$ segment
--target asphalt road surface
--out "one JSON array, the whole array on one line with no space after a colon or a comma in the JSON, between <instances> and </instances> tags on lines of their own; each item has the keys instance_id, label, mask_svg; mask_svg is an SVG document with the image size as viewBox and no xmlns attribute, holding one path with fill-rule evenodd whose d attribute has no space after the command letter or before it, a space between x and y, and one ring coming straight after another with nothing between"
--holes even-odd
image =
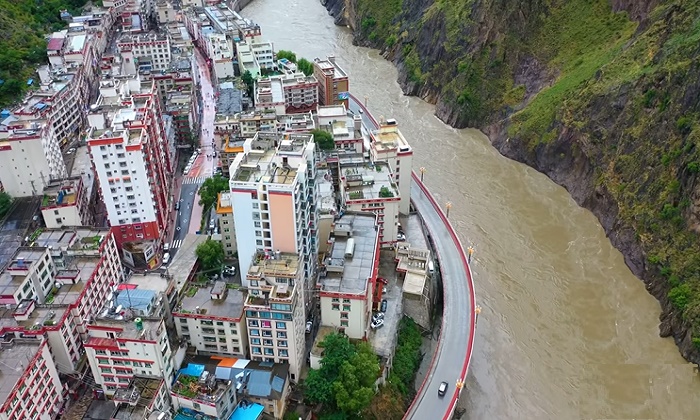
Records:
<instances>
[{"instance_id":1,"label":"asphalt road surface","mask_svg":"<svg viewBox=\"0 0 700 420\"><path fill-rule=\"evenodd\" d=\"M449 413L451 402L457 390L456 384L460 379L461 371L471 346L470 315L472 311L467 275L460 250L453 240L449 230L428 197L414 181L411 187L411 197L414 205L424 220L431 234L440 263L444 292L443 327L436 355L424 384L405 418L418 420L429 419L440 419ZM443 380L448 383L447 394L443 397L438 396L438 387Z\"/></svg>"}]
</instances>

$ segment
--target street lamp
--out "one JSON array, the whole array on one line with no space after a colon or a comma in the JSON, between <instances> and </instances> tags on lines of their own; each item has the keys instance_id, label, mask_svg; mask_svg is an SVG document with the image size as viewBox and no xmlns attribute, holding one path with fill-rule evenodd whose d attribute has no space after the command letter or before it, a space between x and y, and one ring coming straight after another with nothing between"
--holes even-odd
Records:
<instances>
[{"instance_id":1,"label":"street lamp","mask_svg":"<svg viewBox=\"0 0 700 420\"><path fill-rule=\"evenodd\" d=\"M450 209L452 208L452 204L451 202L447 202L446 207L446 217L449 218Z\"/></svg>"},{"instance_id":2,"label":"street lamp","mask_svg":"<svg viewBox=\"0 0 700 420\"><path fill-rule=\"evenodd\" d=\"M421 184L423 181L425 171L426 173L426 168L424 167L420 167L419 170L421 176L420 177Z\"/></svg>"}]
</instances>

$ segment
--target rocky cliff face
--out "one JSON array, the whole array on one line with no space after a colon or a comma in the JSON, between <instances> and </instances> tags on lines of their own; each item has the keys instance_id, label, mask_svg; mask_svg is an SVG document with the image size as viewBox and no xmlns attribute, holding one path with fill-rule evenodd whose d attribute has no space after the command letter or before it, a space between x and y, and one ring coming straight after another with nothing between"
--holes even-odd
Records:
<instances>
[{"instance_id":1,"label":"rocky cliff face","mask_svg":"<svg viewBox=\"0 0 700 420\"><path fill-rule=\"evenodd\" d=\"M661 335L674 337L685 359L700 363L700 193L700 162L698 116L700 112L700 23L700 0L561 0L467 0L460 2L445 0L327 0L326 5L340 23L350 25L358 44L378 48L397 65L402 90L436 104L436 116L454 127L476 126L483 129L503 155L531 165L568 189L574 198L598 217L614 245L621 250L633 272L645 281L646 287L662 304Z\"/></svg>"}]
</instances>

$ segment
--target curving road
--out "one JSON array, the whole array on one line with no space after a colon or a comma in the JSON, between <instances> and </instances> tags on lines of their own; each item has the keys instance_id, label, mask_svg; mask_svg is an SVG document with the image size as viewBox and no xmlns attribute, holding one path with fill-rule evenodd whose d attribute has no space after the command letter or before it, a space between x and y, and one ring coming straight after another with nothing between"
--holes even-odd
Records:
<instances>
[{"instance_id":1,"label":"curving road","mask_svg":"<svg viewBox=\"0 0 700 420\"><path fill-rule=\"evenodd\" d=\"M440 207L414 171L411 189L411 200L429 230L439 264L443 286L443 315L439 341L428 372L415 398L404 417L405 420L448 419L452 417L461 389L457 384L464 381L472 354L476 323L474 284L465 252L453 228ZM348 108L355 114L361 113L364 125L373 130L378 128L377 122L364 105L351 94ZM447 394L441 398L437 392L439 385L444 381L448 383Z\"/></svg>"}]
</instances>

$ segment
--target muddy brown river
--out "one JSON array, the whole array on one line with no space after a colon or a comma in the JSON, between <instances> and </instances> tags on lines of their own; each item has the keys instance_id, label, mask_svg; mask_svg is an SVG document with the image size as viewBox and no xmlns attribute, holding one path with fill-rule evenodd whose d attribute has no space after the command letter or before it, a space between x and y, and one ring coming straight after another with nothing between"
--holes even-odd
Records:
<instances>
[{"instance_id":1,"label":"muddy brown river","mask_svg":"<svg viewBox=\"0 0 700 420\"><path fill-rule=\"evenodd\" d=\"M275 43L275 49L291 50L309 59L333 54L350 76L351 91L359 98L365 98L375 117L395 118L415 150L413 168L426 167L425 182L439 201L453 203L449 214L464 244L476 247L474 269L478 303L483 307L466 391L460 402L468 419L699 419L700 378L680 356L672 340L658 338L659 305L626 266L620 253L611 246L594 215L578 207L566 191L535 170L501 156L479 130L457 130L445 125L433 116L433 106L416 98L404 97L396 81L396 69L375 51L353 46L350 31L336 26L318 0L254 0L241 14L261 25L263 36Z\"/></svg>"}]
</instances>

